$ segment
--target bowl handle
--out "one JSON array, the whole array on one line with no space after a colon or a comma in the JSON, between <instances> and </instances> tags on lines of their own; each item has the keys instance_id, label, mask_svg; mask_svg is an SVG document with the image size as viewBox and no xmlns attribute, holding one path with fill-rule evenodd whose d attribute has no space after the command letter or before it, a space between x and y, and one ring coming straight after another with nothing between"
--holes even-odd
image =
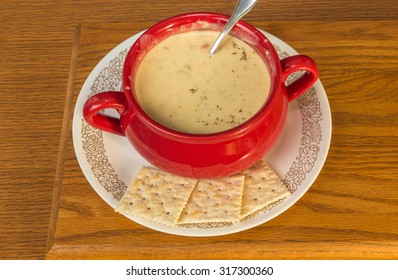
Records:
<instances>
[{"instance_id":1,"label":"bowl handle","mask_svg":"<svg viewBox=\"0 0 398 280\"><path fill-rule=\"evenodd\" d=\"M303 75L295 81L286 87L289 102L294 100L302 94L308 89L317 81L318 77L318 69L316 64L314 60L308 56L302 55L294 55L281 60L282 72L282 78L284 83L287 80L288 76L294 73L300 71L305 71Z\"/></svg>"},{"instance_id":2,"label":"bowl handle","mask_svg":"<svg viewBox=\"0 0 398 280\"><path fill-rule=\"evenodd\" d=\"M122 128L120 119L110 116L104 114L99 111L106 109L115 109L121 117L128 108L127 102L122 92L113 91L109 91L96 94L89 98L85 103L83 107L83 115L85 120L92 126L105 131L113 133L118 135L125 136L124 130Z\"/></svg>"}]
</instances>

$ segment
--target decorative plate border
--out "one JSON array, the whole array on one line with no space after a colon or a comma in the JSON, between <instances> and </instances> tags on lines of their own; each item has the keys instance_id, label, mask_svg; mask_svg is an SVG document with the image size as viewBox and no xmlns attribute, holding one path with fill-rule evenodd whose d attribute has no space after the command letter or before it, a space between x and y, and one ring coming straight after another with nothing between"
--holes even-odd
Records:
<instances>
[{"instance_id":1,"label":"decorative plate border","mask_svg":"<svg viewBox=\"0 0 398 280\"><path fill-rule=\"evenodd\" d=\"M111 193L113 197L119 201L127 188L127 186L123 181L119 179L117 173L110 163L103 142L103 136L102 131L89 125L82 117L82 128L81 132L82 136L82 146L85 152L87 162L91 165L91 169L100 184L107 192ZM124 61L129 49L125 49L109 62L109 65L101 71L90 88L90 93L87 98L87 99L98 93L113 90L120 85L122 77L122 70Z\"/></svg>"},{"instance_id":2,"label":"decorative plate border","mask_svg":"<svg viewBox=\"0 0 398 280\"><path fill-rule=\"evenodd\" d=\"M298 150L298 154L286 174L282 176L283 180L291 192L294 194L301 184L305 181L307 176L312 170L318 159L318 155L321 149L322 135L322 128L321 123L323 119L320 102L313 86L296 100L301 113L302 121L302 133L301 144ZM111 163L107 155L103 140L103 132L91 126L81 117L81 143L87 162L91 166L91 171L97 181L107 193L112 195L115 200L119 201L123 195L127 187L126 183L121 180ZM121 82L123 63L129 49L130 48L126 48L114 55L107 66L103 67L90 86L90 92L87 98L101 92L113 90L120 88ZM185 228L212 229L216 228L229 227L233 225L229 223L201 223L181 226ZM252 219L262 213L269 211L284 201L279 200L245 218L242 222ZM277 44L273 43L280 59L286 58L290 55ZM286 83L289 84L298 78L301 74L295 73L288 78ZM274 38L278 41L279 39L272 35L264 32L268 38ZM327 142L327 151L329 147Z\"/></svg>"},{"instance_id":3,"label":"decorative plate border","mask_svg":"<svg viewBox=\"0 0 398 280\"><path fill-rule=\"evenodd\" d=\"M318 157L318 154L320 150L320 144L322 140L322 131L320 123L322 120L322 114L319 101L316 95L314 87L311 87L307 92L301 95L297 100L301 113L303 126L302 131L301 147L299 149L299 154L287 173L284 177L283 180L291 192L296 191L298 186L306 179L306 174L310 173ZM273 44L278 54L280 60L281 60L290 56L286 51L282 51L278 45ZM287 85L292 83L300 77L303 73L297 72L289 76L286 83Z\"/></svg>"}]
</instances>

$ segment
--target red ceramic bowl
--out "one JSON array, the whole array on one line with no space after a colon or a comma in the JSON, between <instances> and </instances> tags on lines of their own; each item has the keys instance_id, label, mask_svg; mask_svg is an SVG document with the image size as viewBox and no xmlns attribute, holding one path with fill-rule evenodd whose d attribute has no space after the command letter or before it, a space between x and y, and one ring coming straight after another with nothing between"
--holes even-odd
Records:
<instances>
[{"instance_id":1,"label":"red ceramic bowl","mask_svg":"<svg viewBox=\"0 0 398 280\"><path fill-rule=\"evenodd\" d=\"M178 33L201 29L221 30L230 17L213 13L192 13L173 17L165 20L151 27L138 38L129 51L125 60L122 77L123 92L108 92L100 93L88 99L83 108L83 115L88 123L99 129L127 137L136 150L149 162L161 169L182 176L200 178L213 178L231 175L247 168L262 158L277 141L286 120L288 103L304 92L315 83L318 77L318 71L315 63L311 58L301 55L292 56L280 61L272 44L261 32L252 26L242 21L238 22L230 34L249 44L261 57L268 68L271 78L271 85L268 98L260 110L251 118L239 126L222 132L209 134L190 134L174 131L157 123L141 109L135 97L134 86L129 82L134 80L137 68L145 55L155 44L168 37ZM301 78L292 84L286 87L285 82L288 76L294 72L302 70L306 71ZM110 108L115 109L120 115L120 119L104 115L99 111Z\"/></svg>"}]
</instances>

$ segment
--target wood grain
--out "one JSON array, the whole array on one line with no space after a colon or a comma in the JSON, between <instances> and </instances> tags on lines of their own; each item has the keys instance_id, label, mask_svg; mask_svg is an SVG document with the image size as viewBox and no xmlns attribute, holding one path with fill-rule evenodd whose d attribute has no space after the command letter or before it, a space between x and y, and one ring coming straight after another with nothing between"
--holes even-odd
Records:
<instances>
[{"instance_id":1,"label":"wood grain","mask_svg":"<svg viewBox=\"0 0 398 280\"><path fill-rule=\"evenodd\" d=\"M147 229L116 214L88 185L77 166L70 140L68 146L65 162L65 171L54 243L46 257L50 259L86 259L234 259L238 258L259 259L293 259L334 258L341 259L396 258L398 254L397 208L398 204L396 184L397 150L397 122L395 116L397 101L393 92L398 68L394 59L398 54L397 41L398 35L392 28L395 22L337 22L331 23L309 21L268 23L256 22L258 26L284 39L301 52L313 56L319 65L321 76L331 105L333 122L333 137L329 156L322 172L308 193L297 203L282 215L260 226L243 232L221 237L199 238L173 236ZM76 74L75 99L87 76L98 61L117 44L140 30L140 25L133 23L114 23L116 24L82 26ZM382 25L387 31L377 39L370 39L368 35ZM307 40L296 39L296 32L291 29L293 25L304 34L308 34ZM347 33L352 34L357 30L363 30L354 40L347 38ZM332 34L327 32L331 27L342 32ZM380 87L386 92L382 95L378 92ZM369 69L370 64L377 69ZM374 140L380 141L376 147ZM383 108L377 111L369 109Z\"/></svg>"},{"instance_id":2,"label":"wood grain","mask_svg":"<svg viewBox=\"0 0 398 280\"><path fill-rule=\"evenodd\" d=\"M73 97L75 86L75 79L76 73L75 73L79 47L80 45L80 33L81 27L79 24L76 28L70 64L68 82L66 93L64 113L60 144L59 143L58 157L54 185L51 213L51 218L49 224L47 243L47 252L53 245L54 241L55 229L58 217L59 203L61 193L61 189L60 187L62 183L64 174L64 165L70 130L73 108Z\"/></svg>"},{"instance_id":3,"label":"wood grain","mask_svg":"<svg viewBox=\"0 0 398 280\"><path fill-rule=\"evenodd\" d=\"M180 13L203 10L230 14L234 5L233 1L212 0L194 1L150 1L122 0L106 1L4 0L0 12L1 31L0 106L0 239L0 259L41 259L45 257L48 231L53 228L55 220L50 220L53 193L57 197L62 182L61 207L55 241L47 258L96 258L151 257L150 251L167 240L159 251L159 258L166 258L176 247L182 258L210 257L223 258L222 250L215 254L215 249L225 244L231 246L231 256L244 256L257 258L274 255L275 250L281 250L280 257L325 257L334 255L352 257L396 257L397 229L393 227L397 211L397 93L397 28L398 2L386 0L376 1L365 0L357 1L330 0L259 1L254 10L245 17L247 21L280 37L298 50L315 58L321 70L321 79L327 91L333 118L333 134L331 150L324 169L311 190L296 206L280 217L261 227L223 239L215 238L203 240L165 236L146 229L117 216L90 188L79 168L73 153L68 122L68 82L72 82L69 70L75 37L76 26L83 25L79 47L75 94L95 64L113 47L132 34L148 27L161 19ZM238 255L247 244L258 245L259 255ZM330 252L330 243L336 248L335 252ZM309 218L303 224L302 214ZM308 251L302 250L306 246L313 249ZM65 154L61 149L67 143ZM100 251L97 244L104 244Z\"/></svg>"}]
</instances>

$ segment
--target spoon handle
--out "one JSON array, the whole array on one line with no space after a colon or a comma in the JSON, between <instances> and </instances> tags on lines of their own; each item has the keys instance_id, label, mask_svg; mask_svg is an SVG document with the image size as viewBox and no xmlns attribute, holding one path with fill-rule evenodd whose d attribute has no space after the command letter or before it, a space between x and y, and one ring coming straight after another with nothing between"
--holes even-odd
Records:
<instances>
[{"instance_id":1,"label":"spoon handle","mask_svg":"<svg viewBox=\"0 0 398 280\"><path fill-rule=\"evenodd\" d=\"M220 34L213 45L210 50L210 54L213 55L219 45L232 28L237 22L240 19L252 9L255 4L257 0L238 0L233 13L227 23L222 30Z\"/></svg>"}]
</instances>

